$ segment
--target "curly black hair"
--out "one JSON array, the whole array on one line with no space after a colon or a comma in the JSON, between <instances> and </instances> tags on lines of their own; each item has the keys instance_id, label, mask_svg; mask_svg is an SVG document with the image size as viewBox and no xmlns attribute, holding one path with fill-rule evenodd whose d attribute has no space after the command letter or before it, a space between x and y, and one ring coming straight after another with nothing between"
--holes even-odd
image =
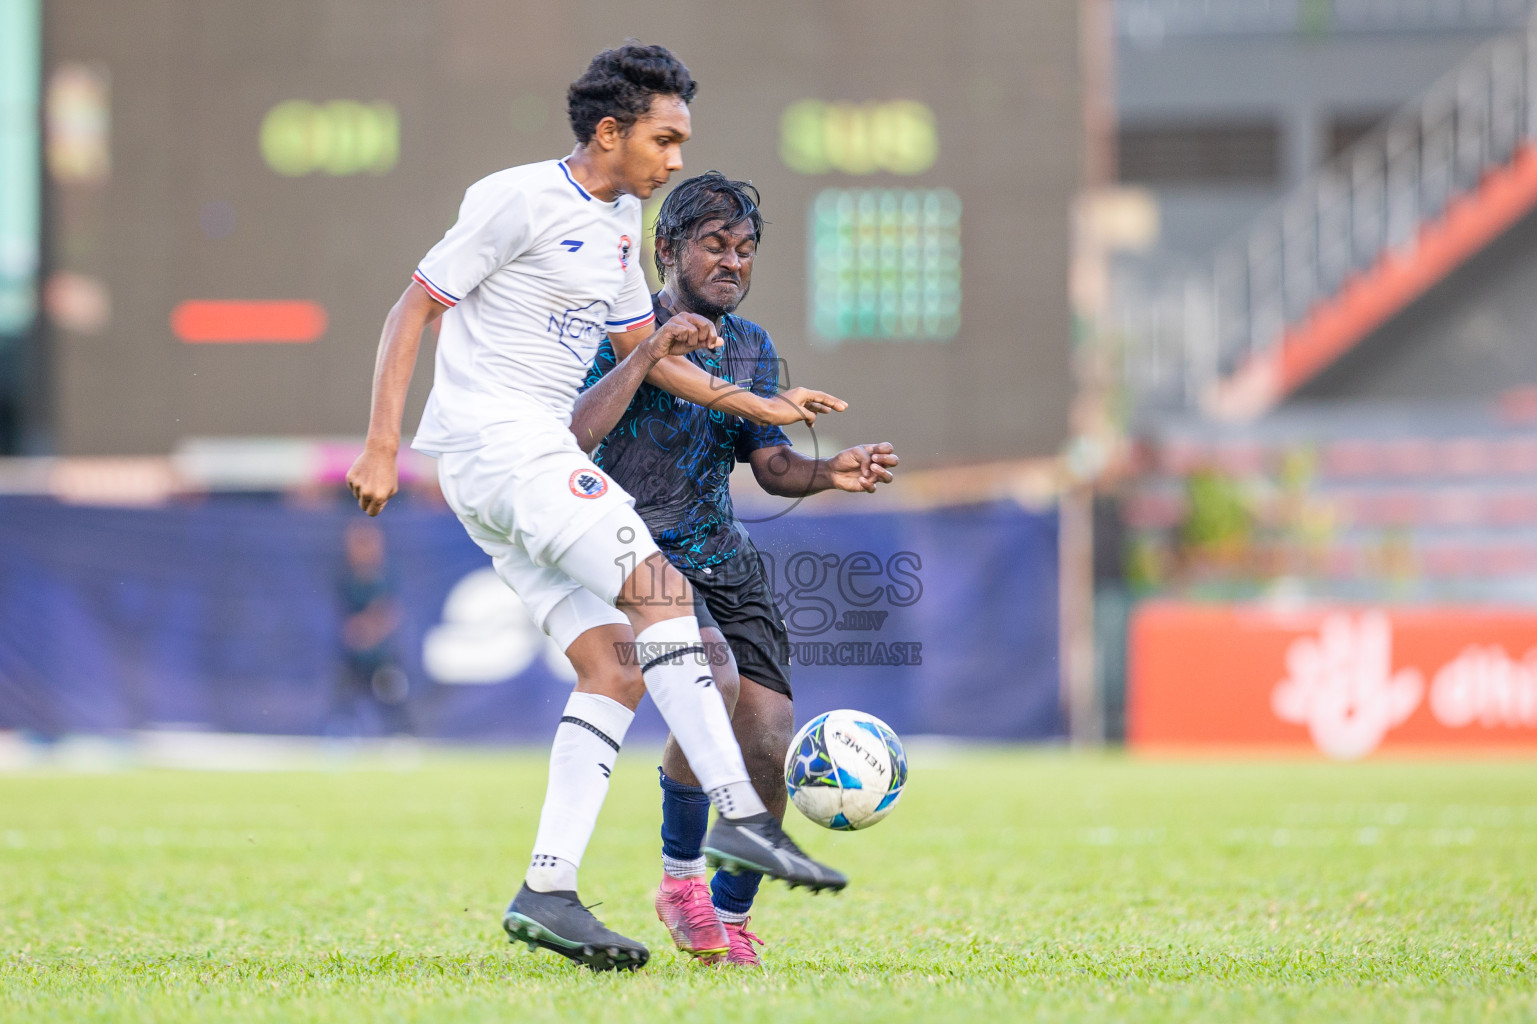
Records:
<instances>
[{"instance_id":1,"label":"curly black hair","mask_svg":"<svg viewBox=\"0 0 1537 1024\"><path fill-rule=\"evenodd\" d=\"M603 118L613 116L623 130L628 130L649 108L655 95L676 95L688 104L696 94L697 86L686 66L664 47L629 42L618 48L605 50L593 58L585 72L568 88L568 114L571 127L578 143L584 145L592 139L596 126Z\"/></svg>"},{"instance_id":2,"label":"curly black hair","mask_svg":"<svg viewBox=\"0 0 1537 1024\"><path fill-rule=\"evenodd\" d=\"M684 243L693 239L705 224L717 221L729 227L747 219L751 222L755 242L761 239L765 222L759 210L760 197L757 189L749 182L728 179L720 171L712 170L683 181L666 196L659 210L655 231L655 242L667 241L672 252L676 254ZM667 279L659 243L654 257L660 281Z\"/></svg>"}]
</instances>

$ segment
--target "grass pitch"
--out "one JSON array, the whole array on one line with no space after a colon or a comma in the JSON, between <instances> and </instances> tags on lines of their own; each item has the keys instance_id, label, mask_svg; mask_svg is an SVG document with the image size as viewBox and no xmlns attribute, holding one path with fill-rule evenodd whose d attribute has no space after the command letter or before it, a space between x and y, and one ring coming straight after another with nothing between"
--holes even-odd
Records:
<instances>
[{"instance_id":1,"label":"grass pitch","mask_svg":"<svg viewBox=\"0 0 1537 1024\"><path fill-rule=\"evenodd\" d=\"M627 750L583 871L583 892L609 924L652 944L652 964L639 975L595 975L503 940L498 916L518 884L543 790L543 755L430 755L419 770L249 774L143 771L91 776L40 773L0 776L0 1020L62 1020L776 1021L1015 1020L1537 1020L1537 765L1526 763L1155 762L1056 753L954 752L913 750L911 787L893 816L872 831L840 836L792 821L805 845L853 875L848 893L814 898L766 885L752 927L768 941L763 974L698 967L673 952L648 903L658 875L655 754Z\"/></svg>"}]
</instances>

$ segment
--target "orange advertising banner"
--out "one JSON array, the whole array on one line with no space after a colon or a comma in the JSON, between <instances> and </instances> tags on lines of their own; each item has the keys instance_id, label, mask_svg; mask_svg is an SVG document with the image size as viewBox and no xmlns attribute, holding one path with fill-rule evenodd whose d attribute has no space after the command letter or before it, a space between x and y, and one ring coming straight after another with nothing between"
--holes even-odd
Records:
<instances>
[{"instance_id":1,"label":"orange advertising banner","mask_svg":"<svg viewBox=\"0 0 1537 1024\"><path fill-rule=\"evenodd\" d=\"M1155 602L1141 606L1132 622L1129 650L1128 739L1137 747L1312 747L1333 758L1351 759L1382 751L1444 748L1449 751L1537 749L1537 611L1461 607L1380 608L1337 605L1288 611L1256 606Z\"/></svg>"}]
</instances>

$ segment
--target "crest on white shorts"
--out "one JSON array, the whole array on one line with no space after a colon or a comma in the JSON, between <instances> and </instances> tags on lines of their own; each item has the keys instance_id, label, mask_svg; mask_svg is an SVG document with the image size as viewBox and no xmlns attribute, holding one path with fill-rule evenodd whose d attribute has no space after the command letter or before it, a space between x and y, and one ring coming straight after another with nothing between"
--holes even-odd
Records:
<instances>
[{"instance_id":1,"label":"crest on white shorts","mask_svg":"<svg viewBox=\"0 0 1537 1024\"><path fill-rule=\"evenodd\" d=\"M592 469L577 469L571 476L569 480L569 486L572 493L579 498L596 498L606 493L608 486L606 479L598 472Z\"/></svg>"}]
</instances>

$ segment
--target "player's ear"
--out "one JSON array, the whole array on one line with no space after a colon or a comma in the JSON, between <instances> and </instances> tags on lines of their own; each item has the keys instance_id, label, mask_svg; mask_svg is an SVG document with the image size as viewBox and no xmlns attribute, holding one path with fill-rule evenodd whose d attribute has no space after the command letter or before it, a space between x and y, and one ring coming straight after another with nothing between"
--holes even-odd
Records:
<instances>
[{"instance_id":1,"label":"player's ear","mask_svg":"<svg viewBox=\"0 0 1537 1024\"><path fill-rule=\"evenodd\" d=\"M616 119L612 116L605 116L595 126L592 140L597 146L605 151L611 151L616 148L624 133Z\"/></svg>"},{"instance_id":2,"label":"player's ear","mask_svg":"<svg viewBox=\"0 0 1537 1024\"><path fill-rule=\"evenodd\" d=\"M655 250L658 257L664 266L671 267L675 266L675 258L673 252L671 239L659 237L655 239Z\"/></svg>"}]
</instances>

